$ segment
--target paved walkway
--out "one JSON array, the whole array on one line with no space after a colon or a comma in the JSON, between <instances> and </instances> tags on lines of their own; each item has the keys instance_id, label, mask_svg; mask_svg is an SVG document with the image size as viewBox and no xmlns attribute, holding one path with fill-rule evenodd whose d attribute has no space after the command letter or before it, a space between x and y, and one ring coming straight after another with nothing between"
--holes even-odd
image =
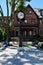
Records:
<instances>
[{"instance_id":1,"label":"paved walkway","mask_svg":"<svg viewBox=\"0 0 43 65\"><path fill-rule=\"evenodd\" d=\"M29 47L24 47L24 50L20 51L21 50L17 50L19 49L15 47L16 48L12 47L9 47L4 50L0 51L0 65L43 65L43 51L39 50L38 51L35 47L31 47L27 48Z\"/></svg>"}]
</instances>

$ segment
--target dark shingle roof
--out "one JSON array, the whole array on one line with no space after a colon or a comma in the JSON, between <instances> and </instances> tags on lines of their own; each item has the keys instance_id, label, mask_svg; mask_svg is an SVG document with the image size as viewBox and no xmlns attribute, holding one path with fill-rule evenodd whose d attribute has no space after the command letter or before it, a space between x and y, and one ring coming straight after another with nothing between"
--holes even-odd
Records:
<instances>
[{"instance_id":1,"label":"dark shingle roof","mask_svg":"<svg viewBox=\"0 0 43 65\"><path fill-rule=\"evenodd\" d=\"M43 10L42 8L33 8L36 13L39 17L39 18L43 18L43 16L41 16L40 11L41 10Z\"/></svg>"}]
</instances>

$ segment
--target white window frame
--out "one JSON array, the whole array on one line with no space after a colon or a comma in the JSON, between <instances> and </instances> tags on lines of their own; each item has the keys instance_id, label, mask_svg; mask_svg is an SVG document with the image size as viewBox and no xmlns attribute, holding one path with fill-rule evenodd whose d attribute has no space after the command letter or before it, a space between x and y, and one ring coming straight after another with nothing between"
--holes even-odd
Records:
<instances>
[{"instance_id":1,"label":"white window frame","mask_svg":"<svg viewBox=\"0 0 43 65\"><path fill-rule=\"evenodd\" d=\"M40 29L39 32L39 34L43 36L43 29Z\"/></svg>"},{"instance_id":2,"label":"white window frame","mask_svg":"<svg viewBox=\"0 0 43 65\"><path fill-rule=\"evenodd\" d=\"M40 24L42 24L42 20L40 18Z\"/></svg>"},{"instance_id":3,"label":"white window frame","mask_svg":"<svg viewBox=\"0 0 43 65\"><path fill-rule=\"evenodd\" d=\"M31 21L32 24L35 24L35 20L33 18Z\"/></svg>"},{"instance_id":4,"label":"white window frame","mask_svg":"<svg viewBox=\"0 0 43 65\"><path fill-rule=\"evenodd\" d=\"M32 15L32 11L30 9L29 14Z\"/></svg>"}]
</instances>

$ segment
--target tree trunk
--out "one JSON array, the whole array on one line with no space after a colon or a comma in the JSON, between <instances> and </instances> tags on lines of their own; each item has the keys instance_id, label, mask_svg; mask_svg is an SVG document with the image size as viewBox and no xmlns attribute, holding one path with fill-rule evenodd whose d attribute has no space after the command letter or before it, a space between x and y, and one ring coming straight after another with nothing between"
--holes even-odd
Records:
<instances>
[{"instance_id":1,"label":"tree trunk","mask_svg":"<svg viewBox=\"0 0 43 65\"><path fill-rule=\"evenodd\" d=\"M13 22L14 14L15 4L15 0L10 0L12 1L11 12L11 19Z\"/></svg>"},{"instance_id":2,"label":"tree trunk","mask_svg":"<svg viewBox=\"0 0 43 65\"><path fill-rule=\"evenodd\" d=\"M7 19L9 15L9 9L8 4L8 0L6 0L7 12Z\"/></svg>"},{"instance_id":3,"label":"tree trunk","mask_svg":"<svg viewBox=\"0 0 43 65\"><path fill-rule=\"evenodd\" d=\"M8 7L8 0L6 0L6 7L7 7L7 24L6 24L6 28L5 28L7 32L7 40L9 42L9 31L10 29L9 29L9 22L11 22L9 21L9 7ZM6 28L7 28L7 29Z\"/></svg>"}]
</instances>

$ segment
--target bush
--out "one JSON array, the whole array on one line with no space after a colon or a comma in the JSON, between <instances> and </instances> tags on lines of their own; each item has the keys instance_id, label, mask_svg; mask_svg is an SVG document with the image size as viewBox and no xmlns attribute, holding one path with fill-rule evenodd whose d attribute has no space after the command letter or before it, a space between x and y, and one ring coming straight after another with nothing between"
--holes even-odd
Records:
<instances>
[{"instance_id":1,"label":"bush","mask_svg":"<svg viewBox=\"0 0 43 65\"><path fill-rule=\"evenodd\" d=\"M3 41L3 36L2 29L0 29L0 42Z\"/></svg>"},{"instance_id":2,"label":"bush","mask_svg":"<svg viewBox=\"0 0 43 65\"><path fill-rule=\"evenodd\" d=\"M7 34L5 30L2 30L0 27L0 43L2 41L6 41L7 37Z\"/></svg>"},{"instance_id":3,"label":"bush","mask_svg":"<svg viewBox=\"0 0 43 65\"><path fill-rule=\"evenodd\" d=\"M40 45L40 49L43 49L43 42L39 42Z\"/></svg>"},{"instance_id":4,"label":"bush","mask_svg":"<svg viewBox=\"0 0 43 65\"><path fill-rule=\"evenodd\" d=\"M7 34L5 30L3 36L3 41L6 41L7 37Z\"/></svg>"},{"instance_id":5,"label":"bush","mask_svg":"<svg viewBox=\"0 0 43 65\"><path fill-rule=\"evenodd\" d=\"M39 41L35 40L32 42L33 47L34 45L38 45Z\"/></svg>"},{"instance_id":6,"label":"bush","mask_svg":"<svg viewBox=\"0 0 43 65\"><path fill-rule=\"evenodd\" d=\"M43 49L43 45L42 43L40 48Z\"/></svg>"}]
</instances>

